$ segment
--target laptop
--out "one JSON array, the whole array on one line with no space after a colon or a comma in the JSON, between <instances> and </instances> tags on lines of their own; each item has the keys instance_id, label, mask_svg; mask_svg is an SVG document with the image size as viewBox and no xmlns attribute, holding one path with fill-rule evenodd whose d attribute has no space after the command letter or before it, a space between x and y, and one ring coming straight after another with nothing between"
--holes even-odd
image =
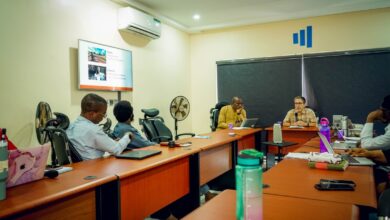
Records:
<instances>
[{"instance_id":1,"label":"laptop","mask_svg":"<svg viewBox=\"0 0 390 220\"><path fill-rule=\"evenodd\" d=\"M136 150L128 152L127 152L116 156L116 158L125 159L134 159L139 160L153 156L159 154L161 154L161 151L159 150Z\"/></svg>"},{"instance_id":2,"label":"laptop","mask_svg":"<svg viewBox=\"0 0 390 220\"><path fill-rule=\"evenodd\" d=\"M9 150L8 165L9 167L8 172L7 183L7 187L10 187L38 180L43 178L47 162L51 144L49 143L43 145L26 149L26 150Z\"/></svg>"},{"instance_id":3,"label":"laptop","mask_svg":"<svg viewBox=\"0 0 390 220\"><path fill-rule=\"evenodd\" d=\"M331 142L331 147L332 145L333 149L344 150L355 148L357 147L357 142L345 141L336 141L332 143Z\"/></svg>"},{"instance_id":4,"label":"laptop","mask_svg":"<svg viewBox=\"0 0 390 220\"><path fill-rule=\"evenodd\" d=\"M354 166L371 166L376 164L371 160L367 158L363 157L353 157L349 155L345 154L346 155L341 155L341 157L349 162L349 165ZM335 153L332 147L325 136L319 132L318 133L318 134L320 138L323 142L326 148L329 153L335 154Z\"/></svg>"},{"instance_id":5,"label":"laptop","mask_svg":"<svg viewBox=\"0 0 390 220\"><path fill-rule=\"evenodd\" d=\"M244 119L240 126L241 127L236 127L233 129L237 129L240 130L238 129L254 128L257 126L259 119L257 118L250 118L248 119Z\"/></svg>"}]
</instances>

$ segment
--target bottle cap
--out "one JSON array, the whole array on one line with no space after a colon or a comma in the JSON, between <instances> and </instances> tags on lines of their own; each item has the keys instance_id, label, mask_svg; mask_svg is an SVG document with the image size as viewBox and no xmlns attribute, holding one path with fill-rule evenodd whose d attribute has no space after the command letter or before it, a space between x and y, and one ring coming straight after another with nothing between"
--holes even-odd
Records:
<instances>
[{"instance_id":1,"label":"bottle cap","mask_svg":"<svg viewBox=\"0 0 390 220\"><path fill-rule=\"evenodd\" d=\"M254 149L246 149L239 152L237 163L240 165L247 166L258 166L262 163L263 157L263 153L258 151Z\"/></svg>"},{"instance_id":2,"label":"bottle cap","mask_svg":"<svg viewBox=\"0 0 390 220\"><path fill-rule=\"evenodd\" d=\"M238 165L247 166L259 166L260 164L260 158L247 155L243 154L242 155L238 155L237 159L238 159L237 161Z\"/></svg>"},{"instance_id":3,"label":"bottle cap","mask_svg":"<svg viewBox=\"0 0 390 220\"><path fill-rule=\"evenodd\" d=\"M322 119L321 117L320 124L323 126L328 126L329 124L329 120L327 118L323 117Z\"/></svg>"}]
</instances>

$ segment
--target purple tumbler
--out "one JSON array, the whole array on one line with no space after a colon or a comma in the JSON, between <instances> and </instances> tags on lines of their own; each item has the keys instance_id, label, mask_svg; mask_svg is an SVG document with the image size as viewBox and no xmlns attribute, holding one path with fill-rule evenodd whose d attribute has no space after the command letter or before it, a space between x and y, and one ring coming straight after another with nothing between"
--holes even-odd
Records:
<instances>
[{"instance_id":1,"label":"purple tumbler","mask_svg":"<svg viewBox=\"0 0 390 220\"><path fill-rule=\"evenodd\" d=\"M320 133L324 135L327 139L329 144L330 142L330 133L329 120L327 118L323 117L320 121ZM321 139L320 141L320 152L328 152L325 146L325 145Z\"/></svg>"}]
</instances>

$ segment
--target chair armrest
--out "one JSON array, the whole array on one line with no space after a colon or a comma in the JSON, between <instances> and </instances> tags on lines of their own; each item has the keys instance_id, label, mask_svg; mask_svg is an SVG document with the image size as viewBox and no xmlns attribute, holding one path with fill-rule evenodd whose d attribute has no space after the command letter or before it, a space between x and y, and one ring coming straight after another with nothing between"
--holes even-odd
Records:
<instances>
[{"instance_id":1,"label":"chair armrest","mask_svg":"<svg viewBox=\"0 0 390 220\"><path fill-rule=\"evenodd\" d=\"M168 141L172 139L172 137L168 136L158 136L153 138L152 137L151 141L154 142L158 143L162 141L161 139L166 140L164 141Z\"/></svg>"},{"instance_id":2,"label":"chair armrest","mask_svg":"<svg viewBox=\"0 0 390 220\"><path fill-rule=\"evenodd\" d=\"M193 133L181 133L183 134L178 134L175 136L175 140L176 140L181 136L191 136L192 137L196 135Z\"/></svg>"}]
</instances>

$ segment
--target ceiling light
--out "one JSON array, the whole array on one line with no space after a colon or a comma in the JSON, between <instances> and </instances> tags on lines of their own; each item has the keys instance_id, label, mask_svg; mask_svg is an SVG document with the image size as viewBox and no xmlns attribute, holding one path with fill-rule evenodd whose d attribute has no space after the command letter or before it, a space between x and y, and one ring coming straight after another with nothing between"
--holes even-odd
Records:
<instances>
[{"instance_id":1,"label":"ceiling light","mask_svg":"<svg viewBox=\"0 0 390 220\"><path fill-rule=\"evenodd\" d=\"M194 14L193 17L194 20L199 20L200 19L200 15L198 14Z\"/></svg>"}]
</instances>

